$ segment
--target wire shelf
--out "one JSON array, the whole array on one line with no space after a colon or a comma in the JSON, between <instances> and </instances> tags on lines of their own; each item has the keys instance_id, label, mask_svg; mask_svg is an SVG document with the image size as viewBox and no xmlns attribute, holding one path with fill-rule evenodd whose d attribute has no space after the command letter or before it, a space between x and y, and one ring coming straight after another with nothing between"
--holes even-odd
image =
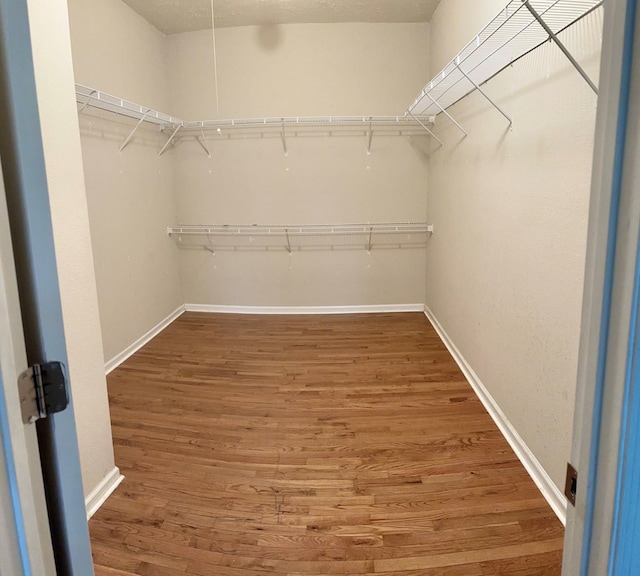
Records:
<instances>
[{"instance_id":1,"label":"wire shelf","mask_svg":"<svg viewBox=\"0 0 640 576\"><path fill-rule=\"evenodd\" d=\"M445 110L475 90L489 79L519 58L547 41L550 36L540 22L536 19L523 0L511 0L502 11L437 74L425 87L408 109L408 114L434 116ZM555 35L602 5L602 0L530 0L530 5L539 15Z\"/></svg>"},{"instance_id":2,"label":"wire shelf","mask_svg":"<svg viewBox=\"0 0 640 576\"><path fill-rule=\"evenodd\" d=\"M88 106L114 113L164 127L172 127L181 126L185 123L180 119L172 116L140 105L106 93L80 84L75 84L76 100L81 106L81 111Z\"/></svg>"},{"instance_id":3,"label":"wire shelf","mask_svg":"<svg viewBox=\"0 0 640 576\"><path fill-rule=\"evenodd\" d=\"M277 117L233 119L184 122L183 131L194 130L214 130L218 131L234 129L241 129L261 130L268 129L279 130L285 128L293 130L309 128L338 129L348 129L367 130L371 128L389 128L397 130L404 128L420 128L419 122L411 117L401 116L318 116L314 117ZM433 117L417 117L423 124L429 124L433 122Z\"/></svg>"},{"instance_id":4,"label":"wire shelf","mask_svg":"<svg viewBox=\"0 0 640 576\"><path fill-rule=\"evenodd\" d=\"M399 248L424 246L428 235L432 231L432 227L422 222L402 223L346 224L308 225L238 225L228 224L206 225L182 225L168 228L167 232L181 249L204 249L214 253L218 250L286 250L290 253L295 250L331 248L363 248L369 251L374 248L387 247Z\"/></svg>"},{"instance_id":5,"label":"wire shelf","mask_svg":"<svg viewBox=\"0 0 640 576\"><path fill-rule=\"evenodd\" d=\"M182 132L193 130L199 131L203 130L258 129L306 128L329 127L364 130L387 127L392 129L413 128L420 128L420 122L427 124L434 122L432 117L418 117L418 120L404 116L323 116L301 117L276 117L187 121L149 108L83 85L75 84L76 101L81 105L81 110L89 106L157 125L162 128L173 129L179 125Z\"/></svg>"},{"instance_id":6,"label":"wire shelf","mask_svg":"<svg viewBox=\"0 0 640 576\"><path fill-rule=\"evenodd\" d=\"M334 131L362 133L368 136L367 154L371 155L371 149L374 131L382 135L410 136L428 134L437 139L427 126L434 123L434 116L324 116L302 117L273 117L219 120L186 121L86 86L75 84L76 101L80 104L79 113L89 106L138 120L120 148L120 152L129 144L141 124L146 122L159 126L160 130L168 130L171 134L158 155L163 154L169 146L175 142L175 138L180 130L183 136L194 137L211 159L211 153L208 147L205 132L214 132L215 139L221 136L231 137L232 133L238 133L245 137L256 134L281 137L285 155L288 155L287 144L287 134L300 135L303 131L307 135L332 135Z\"/></svg>"}]
</instances>

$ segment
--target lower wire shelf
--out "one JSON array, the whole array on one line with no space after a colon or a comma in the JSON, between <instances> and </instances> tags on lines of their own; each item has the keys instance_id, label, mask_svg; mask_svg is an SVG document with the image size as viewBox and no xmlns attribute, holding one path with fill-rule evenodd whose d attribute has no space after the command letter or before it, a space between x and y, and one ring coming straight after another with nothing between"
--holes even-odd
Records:
<instances>
[{"instance_id":1,"label":"lower wire shelf","mask_svg":"<svg viewBox=\"0 0 640 576\"><path fill-rule=\"evenodd\" d=\"M370 252L373 248L408 248L425 246L428 235L433 232L433 227L423 222L398 223L334 224L312 225L260 225L256 224L244 225L221 224L207 225L181 225L167 228L167 232L181 249L205 250L214 254L218 251L251 251L260 250L287 251L290 255L295 251L333 249L364 249Z\"/></svg>"}]
</instances>

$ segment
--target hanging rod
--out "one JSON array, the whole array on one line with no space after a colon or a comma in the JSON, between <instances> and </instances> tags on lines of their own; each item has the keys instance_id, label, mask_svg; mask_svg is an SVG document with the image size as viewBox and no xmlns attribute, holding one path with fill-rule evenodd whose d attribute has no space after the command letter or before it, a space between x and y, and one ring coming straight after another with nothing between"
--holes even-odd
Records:
<instances>
[{"instance_id":1,"label":"hanging rod","mask_svg":"<svg viewBox=\"0 0 640 576\"><path fill-rule=\"evenodd\" d=\"M204 249L215 254L215 250L271 249L283 249L291 254L295 250L301 250L322 247L364 248L369 252L374 247L386 247L421 246L425 244L427 235L433 232L432 226L422 222L400 223L334 224L310 225L267 225L245 224L182 225L167 228L167 232L181 248L197 248Z\"/></svg>"},{"instance_id":2,"label":"hanging rod","mask_svg":"<svg viewBox=\"0 0 640 576\"><path fill-rule=\"evenodd\" d=\"M436 115L445 111L457 102L476 90L492 77L532 50L550 40L555 42L584 77L584 71L557 38L557 34L573 24L602 5L603 0L510 0L497 16L444 67L424 88L408 109L407 114ZM485 93L481 91L493 106L510 122L509 118ZM588 84L595 89L592 81Z\"/></svg>"}]
</instances>

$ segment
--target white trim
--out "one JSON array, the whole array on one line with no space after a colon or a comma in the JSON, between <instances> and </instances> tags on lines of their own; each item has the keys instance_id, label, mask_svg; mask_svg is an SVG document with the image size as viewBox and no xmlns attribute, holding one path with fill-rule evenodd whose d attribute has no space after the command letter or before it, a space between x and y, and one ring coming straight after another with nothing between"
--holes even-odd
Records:
<instances>
[{"instance_id":1,"label":"white trim","mask_svg":"<svg viewBox=\"0 0 640 576\"><path fill-rule=\"evenodd\" d=\"M85 505L87 516L87 520L91 518L120 484L124 480L124 476L120 474L120 471L118 467L114 467L102 480L86 498L85 501Z\"/></svg>"},{"instance_id":2,"label":"white trim","mask_svg":"<svg viewBox=\"0 0 640 576\"><path fill-rule=\"evenodd\" d=\"M338 314L379 313L414 312L424 312L424 304L373 305L351 306L293 306L289 307L267 306L233 306L198 304L185 304L186 311L195 312L220 313L249 314L258 314L262 315L273 314L289 315Z\"/></svg>"},{"instance_id":3,"label":"white trim","mask_svg":"<svg viewBox=\"0 0 640 576\"><path fill-rule=\"evenodd\" d=\"M427 306L425 304L424 313L438 334L463 373L465 377L519 459L561 522L566 526L567 508L567 500L561 491L555 484L496 402L475 372Z\"/></svg>"},{"instance_id":4,"label":"white trim","mask_svg":"<svg viewBox=\"0 0 640 576\"><path fill-rule=\"evenodd\" d=\"M105 371L107 375L125 361L163 330L185 311L185 306L181 305L158 324L143 335L110 360L105 363Z\"/></svg>"}]
</instances>

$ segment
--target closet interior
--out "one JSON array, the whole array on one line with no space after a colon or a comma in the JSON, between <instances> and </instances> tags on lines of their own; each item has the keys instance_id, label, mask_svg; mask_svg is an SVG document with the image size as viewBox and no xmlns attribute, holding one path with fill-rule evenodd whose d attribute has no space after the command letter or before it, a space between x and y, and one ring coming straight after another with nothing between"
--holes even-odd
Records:
<instances>
[{"instance_id":1,"label":"closet interior","mask_svg":"<svg viewBox=\"0 0 640 576\"><path fill-rule=\"evenodd\" d=\"M477 395L561 522L565 520L567 503L563 490L571 439L602 23L602 0L494 0L488 1L440 0L425 21L356 19L340 21L254 21L228 26L212 28L159 30L137 13L135 3L116 0L68 0L76 95L106 368L116 369L186 311L257 314L424 313ZM106 475L113 463L90 461Z\"/></svg>"}]
</instances>

